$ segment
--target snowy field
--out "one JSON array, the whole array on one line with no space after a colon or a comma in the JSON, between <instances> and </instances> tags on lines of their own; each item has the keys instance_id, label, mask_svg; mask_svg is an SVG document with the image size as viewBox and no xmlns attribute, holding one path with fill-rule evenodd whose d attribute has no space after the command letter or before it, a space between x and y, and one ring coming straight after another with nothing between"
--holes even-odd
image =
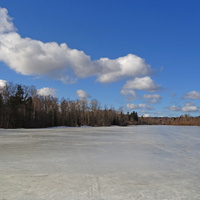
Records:
<instances>
[{"instance_id":1,"label":"snowy field","mask_svg":"<svg viewBox=\"0 0 200 200\"><path fill-rule=\"evenodd\" d=\"M94 128L88 127L74 128L40 129L29 129L7 130L0 129L0 200L111 200L200 200L200 127L162 126L130 126L128 127L106 127Z\"/></svg>"}]
</instances>

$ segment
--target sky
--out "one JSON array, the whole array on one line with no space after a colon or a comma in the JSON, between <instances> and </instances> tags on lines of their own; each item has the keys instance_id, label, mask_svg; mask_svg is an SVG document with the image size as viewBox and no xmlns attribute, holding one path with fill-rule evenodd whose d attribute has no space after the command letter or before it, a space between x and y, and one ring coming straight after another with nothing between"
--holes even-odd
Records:
<instances>
[{"instance_id":1,"label":"sky","mask_svg":"<svg viewBox=\"0 0 200 200\"><path fill-rule=\"evenodd\" d=\"M117 110L122 108L125 113L135 111L141 116L163 116L176 117L182 115L200 116L200 24L200 1L196 0L99 0L17 0L1 0L0 5L0 88L11 82L29 86L34 85L39 95L53 95L59 99L64 98L72 100L87 98L88 103L93 99L97 99L100 103L102 108L108 108L113 107Z\"/></svg>"}]
</instances>

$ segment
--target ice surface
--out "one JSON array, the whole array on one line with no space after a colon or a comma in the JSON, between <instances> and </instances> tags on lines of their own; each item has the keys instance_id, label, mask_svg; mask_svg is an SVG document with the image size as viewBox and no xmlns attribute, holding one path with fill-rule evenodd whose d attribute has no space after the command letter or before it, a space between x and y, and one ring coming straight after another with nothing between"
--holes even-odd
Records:
<instances>
[{"instance_id":1,"label":"ice surface","mask_svg":"<svg viewBox=\"0 0 200 200\"><path fill-rule=\"evenodd\" d=\"M200 200L200 127L162 126L130 126L128 127L105 127L93 128L89 127L75 128L39 129L29 129L7 130L0 129L0 200L59 200L57 199L68 200Z\"/></svg>"}]
</instances>

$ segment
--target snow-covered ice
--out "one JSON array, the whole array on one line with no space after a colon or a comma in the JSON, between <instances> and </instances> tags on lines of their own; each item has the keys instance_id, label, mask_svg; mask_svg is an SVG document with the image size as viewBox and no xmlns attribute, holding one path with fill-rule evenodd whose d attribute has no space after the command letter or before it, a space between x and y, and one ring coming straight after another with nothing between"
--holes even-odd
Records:
<instances>
[{"instance_id":1,"label":"snow-covered ice","mask_svg":"<svg viewBox=\"0 0 200 200\"><path fill-rule=\"evenodd\" d=\"M68 200L200 200L200 127L166 126L130 126L128 127L98 127L64 128L62 127L54 129L26 129L8 130L0 129L0 200L59 200L57 199Z\"/></svg>"}]
</instances>

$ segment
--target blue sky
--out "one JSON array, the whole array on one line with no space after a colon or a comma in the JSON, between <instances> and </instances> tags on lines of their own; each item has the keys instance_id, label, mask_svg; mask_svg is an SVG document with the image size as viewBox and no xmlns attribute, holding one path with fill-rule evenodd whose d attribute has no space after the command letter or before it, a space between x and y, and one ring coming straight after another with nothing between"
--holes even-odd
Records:
<instances>
[{"instance_id":1,"label":"blue sky","mask_svg":"<svg viewBox=\"0 0 200 200\"><path fill-rule=\"evenodd\" d=\"M95 98L100 102L102 107L108 107L123 108L124 112L137 111L139 115L150 116L179 116L185 114L200 116L200 58L199 54L200 50L200 1L196 0L114 0L100 0L28 0L0 0L0 88L9 81L26 85L35 85L41 95L53 94L59 98L64 97L74 100L78 98L86 97L89 101Z\"/></svg>"}]
</instances>

